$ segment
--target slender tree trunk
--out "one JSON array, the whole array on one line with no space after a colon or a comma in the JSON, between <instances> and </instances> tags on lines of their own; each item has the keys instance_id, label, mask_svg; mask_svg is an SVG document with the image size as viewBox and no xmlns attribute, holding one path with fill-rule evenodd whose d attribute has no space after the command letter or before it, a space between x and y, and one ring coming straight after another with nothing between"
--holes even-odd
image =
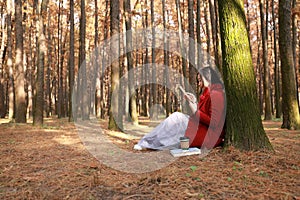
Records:
<instances>
[{"instance_id":1,"label":"slender tree trunk","mask_svg":"<svg viewBox=\"0 0 300 200\"><path fill-rule=\"evenodd\" d=\"M202 49L201 32L201 1L199 0L197 0L197 15L196 26L197 44L197 67L202 69L204 60ZM197 96L199 96L199 90L200 92L198 85L197 87Z\"/></svg>"},{"instance_id":2,"label":"slender tree trunk","mask_svg":"<svg viewBox=\"0 0 300 200\"><path fill-rule=\"evenodd\" d=\"M218 0L214 0L215 4L214 2L215 9L216 23L216 46L217 56L217 60L215 62L221 72L222 70L222 56L221 47L220 30L219 21L218 4Z\"/></svg>"},{"instance_id":3,"label":"slender tree trunk","mask_svg":"<svg viewBox=\"0 0 300 200\"><path fill-rule=\"evenodd\" d=\"M154 105L152 114L151 118L154 120L157 120L158 118L158 112L156 104L157 104L157 92L156 75L156 60L155 62L156 56L155 52L156 48L155 46L156 38L155 23L154 14L155 16L154 9L154 3L156 3L152 0L151 3L151 18L152 36L152 82L153 82L152 86L152 90L151 94L153 101L153 105Z\"/></svg>"},{"instance_id":4,"label":"slender tree trunk","mask_svg":"<svg viewBox=\"0 0 300 200\"><path fill-rule=\"evenodd\" d=\"M142 104L143 115L145 116L149 116L148 114L148 110L149 106L148 101L149 96L148 93L148 78L149 72L147 68L143 68L143 81L144 85L143 89ZM147 66L149 63L149 49L147 48L145 48L145 55L143 64L144 64ZM145 16L143 19L143 27L144 29L148 29L148 12L145 12ZM147 42L147 37L146 33L143 33L144 46ZM147 6L147 0L145 2L145 7L148 7ZM144 6L143 8L142 6L142 10L144 10ZM146 9L148 8L145 8Z\"/></svg>"},{"instance_id":5,"label":"slender tree trunk","mask_svg":"<svg viewBox=\"0 0 300 200\"><path fill-rule=\"evenodd\" d=\"M207 45L207 61L209 65L211 61L210 59L210 56L211 42L210 30L209 26L209 22L208 15L209 15L208 6L206 1L203 1L204 8L205 18L206 29Z\"/></svg>"},{"instance_id":6,"label":"slender tree trunk","mask_svg":"<svg viewBox=\"0 0 300 200\"><path fill-rule=\"evenodd\" d=\"M46 40L44 28L44 19L46 16L47 8L49 0L40 0L38 4L38 14L37 12L38 18L37 26L38 30L38 60L37 77L36 86L35 101L33 120L33 124L36 125L42 125L43 123L44 101L44 72L45 58L45 54L47 50L46 45Z\"/></svg>"},{"instance_id":7,"label":"slender tree trunk","mask_svg":"<svg viewBox=\"0 0 300 200\"><path fill-rule=\"evenodd\" d=\"M162 0L162 4L163 22L163 26L164 30L163 34L164 50L164 85L165 83L164 88L166 96L165 109L166 107L166 117L168 117L170 113L170 98L168 86L169 86L169 62L168 43L168 39L166 33L166 23L168 15L168 13L166 16L166 13L165 0Z\"/></svg>"},{"instance_id":8,"label":"slender tree trunk","mask_svg":"<svg viewBox=\"0 0 300 200\"><path fill-rule=\"evenodd\" d=\"M4 89L4 76L3 62L5 57L6 51L5 42L7 38L6 23L6 17L3 17L1 21L2 33L2 40L0 48L0 118L4 118L6 114L5 96Z\"/></svg>"},{"instance_id":9,"label":"slender tree trunk","mask_svg":"<svg viewBox=\"0 0 300 200\"><path fill-rule=\"evenodd\" d=\"M79 63L81 75L80 86L80 91L79 91L81 103L80 105L81 109L81 112L82 120L88 120L89 118L89 112L88 95L87 86L86 67L86 60L85 62L86 56L85 50L86 46L86 21L85 0L81 0L81 6L80 29L80 44Z\"/></svg>"},{"instance_id":10,"label":"slender tree trunk","mask_svg":"<svg viewBox=\"0 0 300 200\"><path fill-rule=\"evenodd\" d=\"M74 66L75 68L75 60L74 53L75 55L74 45L75 41L74 24L74 0L70 0L70 45L69 64L69 105L69 122L74 121L73 114L73 94L75 75Z\"/></svg>"},{"instance_id":11,"label":"slender tree trunk","mask_svg":"<svg viewBox=\"0 0 300 200\"><path fill-rule=\"evenodd\" d=\"M128 80L129 98L130 96L129 103L129 113L131 117L131 119L134 124L138 124L138 116L136 106L136 96L134 88L134 79L135 81L134 74L133 62L132 53L132 23L131 16L132 18L131 11L131 7L130 0L125 0L127 1L124 1L125 24L126 28L126 50L127 62Z\"/></svg>"},{"instance_id":12,"label":"slender tree trunk","mask_svg":"<svg viewBox=\"0 0 300 200\"><path fill-rule=\"evenodd\" d=\"M119 131L120 129L118 125L123 122L117 120L119 120L120 119L119 114L119 97L118 99L119 91L119 56L116 56L117 59L112 62L111 67L111 94L116 93L118 97L114 98L111 98L110 104L109 117L109 123L108 128L111 130L115 130ZM114 55L119 55L119 35L118 37L119 31L119 1L117 0L111 0L110 3L110 8L111 14L110 12L111 22L111 37L112 35L111 44L111 54Z\"/></svg>"},{"instance_id":13,"label":"slender tree trunk","mask_svg":"<svg viewBox=\"0 0 300 200\"><path fill-rule=\"evenodd\" d=\"M281 65L282 87L282 99L283 117L283 121L282 128L295 129L300 129L300 120L298 104L297 100L296 81L293 58L292 39L292 34L291 25L292 21L291 12L291 0L279 0L279 45Z\"/></svg>"},{"instance_id":14,"label":"slender tree trunk","mask_svg":"<svg viewBox=\"0 0 300 200\"><path fill-rule=\"evenodd\" d=\"M100 108L101 110L100 101L100 86L99 67L99 55L100 53L98 45L99 36L98 38L99 30L98 32L99 27L98 20L98 0L96 0L94 1L95 7L95 20L94 24L95 32L94 44L95 52L95 60L93 65L95 66L95 72L94 77L93 84L95 84L95 88L92 89L93 93L95 91L95 101L94 103L95 107L94 114L97 116L95 117L100 117ZM94 87L93 85L92 87Z\"/></svg>"},{"instance_id":15,"label":"slender tree trunk","mask_svg":"<svg viewBox=\"0 0 300 200\"><path fill-rule=\"evenodd\" d=\"M292 15L292 40L293 58L295 72L296 80L296 88L297 96L298 108L299 106L299 94L298 79L299 75L298 70L299 72L299 66L297 66L297 52L296 54L297 48L296 49L297 43L297 19L296 15ZM295 9L296 7L296 0L292 0L292 9Z\"/></svg>"},{"instance_id":16,"label":"slender tree trunk","mask_svg":"<svg viewBox=\"0 0 300 200\"><path fill-rule=\"evenodd\" d=\"M267 149L273 149L267 137L263 127L259 111L255 75L253 68L250 46L246 25L246 19L244 11L244 0L218 0L219 10L222 47L223 69L224 81L226 90L227 102L226 127L225 141L227 145L232 145L240 149L248 150Z\"/></svg>"},{"instance_id":17,"label":"slender tree trunk","mask_svg":"<svg viewBox=\"0 0 300 200\"><path fill-rule=\"evenodd\" d=\"M263 0L261 0L259 1L260 5L260 9L261 27L262 42L263 54L263 58L264 74L263 79L264 85L263 83L264 89L264 98L265 106L264 108L265 120L271 120L272 118L271 98L270 93L270 85L271 87L270 80L270 72L268 64L268 59L267 32L267 18L265 21L264 4Z\"/></svg>"},{"instance_id":18,"label":"slender tree trunk","mask_svg":"<svg viewBox=\"0 0 300 200\"><path fill-rule=\"evenodd\" d=\"M180 0L174 0L176 1L177 17L178 22L179 36L180 48L181 54L181 58L185 58L186 56L186 52L185 45L183 39L182 21L180 5ZM187 83L188 78L187 71L187 67L186 60L184 59L182 59L182 71L184 78L185 78L183 84L184 82L184 88L187 88L188 82Z\"/></svg>"},{"instance_id":19,"label":"slender tree trunk","mask_svg":"<svg viewBox=\"0 0 300 200\"><path fill-rule=\"evenodd\" d=\"M9 101L8 106L8 119L11 121L13 119L14 115L14 87L13 68L13 63L12 50L13 46L12 41L12 19L11 21L12 13L12 9L13 9L12 5L12 1L8 1L7 4L7 13L8 11L7 18L7 50L8 56L7 65L9 78L8 91L8 97Z\"/></svg>"},{"instance_id":20,"label":"slender tree trunk","mask_svg":"<svg viewBox=\"0 0 300 200\"><path fill-rule=\"evenodd\" d=\"M194 1L192 0L188 0L188 18L189 24L188 28L189 38L189 81L191 86L194 91L196 91L197 87L197 80L196 82L197 75L197 71L195 65L195 44L194 25Z\"/></svg>"},{"instance_id":21,"label":"slender tree trunk","mask_svg":"<svg viewBox=\"0 0 300 200\"><path fill-rule=\"evenodd\" d=\"M218 35L217 28L217 18L215 10L215 4L214 0L208 0L209 2L209 7L211 23L212 37L214 53L215 60L215 64L216 64L219 69L220 67L219 56L218 52L218 48L217 33Z\"/></svg>"},{"instance_id":22,"label":"slender tree trunk","mask_svg":"<svg viewBox=\"0 0 300 200\"><path fill-rule=\"evenodd\" d=\"M280 118L282 113L281 108L281 102L280 81L278 61L277 44L277 32L275 14L275 9L274 0L272 0L272 13L273 31L273 35L274 41L273 39L274 63L274 75L275 81L274 79L275 89L275 108L276 112L275 114L276 118Z\"/></svg>"},{"instance_id":23,"label":"slender tree trunk","mask_svg":"<svg viewBox=\"0 0 300 200\"><path fill-rule=\"evenodd\" d=\"M61 117L65 117L66 115L66 99L68 98L65 94L66 87L65 82L64 80L66 79L65 76L66 76L64 64L66 44L67 39L68 31L65 32L65 36L63 38L63 29L61 29L61 37L60 42L61 40L60 55L59 61L60 63L60 67L59 74L60 72L59 78L59 82L60 88L59 92L60 100L60 107Z\"/></svg>"},{"instance_id":24,"label":"slender tree trunk","mask_svg":"<svg viewBox=\"0 0 300 200\"><path fill-rule=\"evenodd\" d=\"M22 15L22 1L20 0L15 0L15 28L16 46L15 51L16 49L16 53L15 68L17 76L16 77L15 87L16 87L15 93L16 103L16 110L15 121L18 123L26 123L26 96L24 82L25 77L23 65L23 36Z\"/></svg>"}]
</instances>

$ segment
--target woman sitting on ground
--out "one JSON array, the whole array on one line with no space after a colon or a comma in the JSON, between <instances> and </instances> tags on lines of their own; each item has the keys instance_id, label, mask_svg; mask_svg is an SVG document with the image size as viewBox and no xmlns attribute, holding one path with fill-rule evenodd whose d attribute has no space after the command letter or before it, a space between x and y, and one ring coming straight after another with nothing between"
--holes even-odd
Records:
<instances>
[{"instance_id":1,"label":"woman sitting on ground","mask_svg":"<svg viewBox=\"0 0 300 200\"><path fill-rule=\"evenodd\" d=\"M142 138L134 147L135 150L150 149L162 150L167 149L179 148L179 139L184 136L189 138L190 143L190 147L206 148L209 149L218 146L222 143L224 136L224 132L223 127L225 119L225 94L223 84L219 75L212 67L205 67L200 70L198 77L198 85L201 91L198 104L194 95L188 93L185 97L188 101L193 114L191 116L178 112L173 113L149 133Z\"/></svg>"}]
</instances>

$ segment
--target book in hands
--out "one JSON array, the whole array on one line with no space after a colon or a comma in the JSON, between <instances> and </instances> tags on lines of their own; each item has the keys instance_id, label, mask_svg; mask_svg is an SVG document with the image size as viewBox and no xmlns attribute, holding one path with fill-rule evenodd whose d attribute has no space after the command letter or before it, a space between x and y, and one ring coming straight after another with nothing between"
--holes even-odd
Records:
<instances>
[{"instance_id":1,"label":"book in hands","mask_svg":"<svg viewBox=\"0 0 300 200\"><path fill-rule=\"evenodd\" d=\"M196 98L194 94L187 92L186 92L182 86L178 85L178 88L182 91L183 95L187 97L186 99L190 102L195 103L196 102Z\"/></svg>"}]
</instances>

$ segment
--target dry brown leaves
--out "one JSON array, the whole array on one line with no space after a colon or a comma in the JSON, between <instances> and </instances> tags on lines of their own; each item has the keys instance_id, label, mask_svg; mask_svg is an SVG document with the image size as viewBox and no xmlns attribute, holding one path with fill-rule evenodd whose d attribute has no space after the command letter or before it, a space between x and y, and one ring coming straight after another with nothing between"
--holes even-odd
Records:
<instances>
[{"instance_id":1,"label":"dry brown leaves","mask_svg":"<svg viewBox=\"0 0 300 200\"><path fill-rule=\"evenodd\" d=\"M114 170L102 164L86 151L77 135L75 127L65 120L48 119L45 126L40 128L33 127L29 124L23 125L4 123L0 125L0 150L1 154L0 173L0 199L144 199L259 199L300 199L300 131L290 131L279 129L281 122L265 122L266 131L275 150L275 153L265 152L241 152L233 148L225 150L218 148L213 150L205 157L194 156L182 157L164 168L154 172L141 174L130 174ZM135 141L125 141L117 144L131 152Z\"/></svg>"}]
</instances>

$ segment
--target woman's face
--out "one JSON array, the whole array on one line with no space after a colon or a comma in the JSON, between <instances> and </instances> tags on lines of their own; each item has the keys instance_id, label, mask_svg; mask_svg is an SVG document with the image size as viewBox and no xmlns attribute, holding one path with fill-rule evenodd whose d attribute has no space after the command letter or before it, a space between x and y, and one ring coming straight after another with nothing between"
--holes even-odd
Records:
<instances>
[{"instance_id":1,"label":"woman's face","mask_svg":"<svg viewBox=\"0 0 300 200\"><path fill-rule=\"evenodd\" d=\"M198 85L201 90L204 86L204 83L202 78L200 74L198 74L197 77L198 81Z\"/></svg>"}]
</instances>

